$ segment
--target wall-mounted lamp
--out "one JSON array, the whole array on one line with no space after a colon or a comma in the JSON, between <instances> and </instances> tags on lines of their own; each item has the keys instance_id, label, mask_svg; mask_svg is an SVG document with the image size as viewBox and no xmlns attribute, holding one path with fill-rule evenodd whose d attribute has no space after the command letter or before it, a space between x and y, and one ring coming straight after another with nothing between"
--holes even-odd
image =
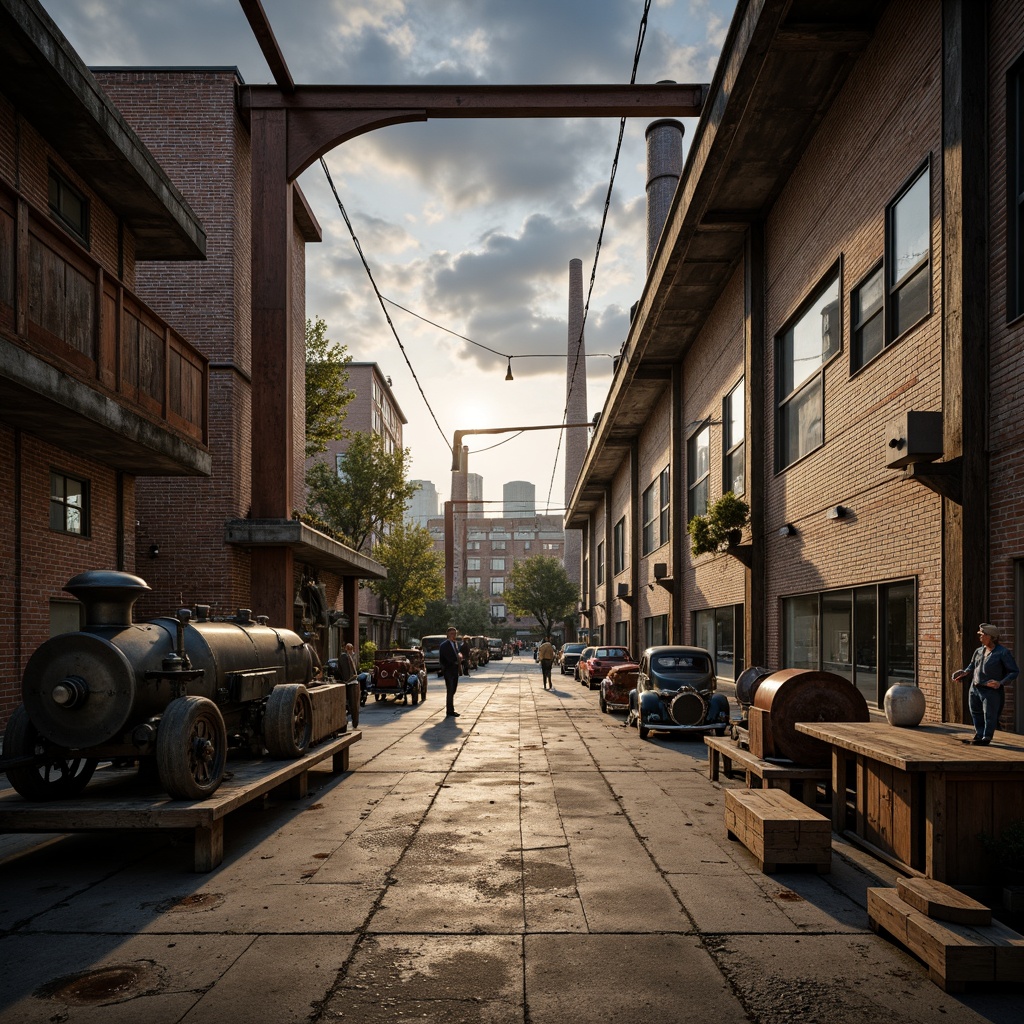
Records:
<instances>
[{"instance_id":1,"label":"wall-mounted lamp","mask_svg":"<svg viewBox=\"0 0 1024 1024\"><path fill-rule=\"evenodd\" d=\"M842 505L837 505L827 510L827 519L836 520L846 518L848 515L850 510Z\"/></svg>"},{"instance_id":2,"label":"wall-mounted lamp","mask_svg":"<svg viewBox=\"0 0 1024 1024\"><path fill-rule=\"evenodd\" d=\"M779 528L778 533L780 537L794 536L797 532L795 527L791 524L787 523Z\"/></svg>"},{"instance_id":3,"label":"wall-mounted lamp","mask_svg":"<svg viewBox=\"0 0 1024 1024\"><path fill-rule=\"evenodd\" d=\"M148 552L150 558L154 559L158 557L160 552L159 544L155 543L149 547Z\"/></svg>"},{"instance_id":4,"label":"wall-mounted lamp","mask_svg":"<svg viewBox=\"0 0 1024 1024\"><path fill-rule=\"evenodd\" d=\"M508 358L507 371L505 377L505 381L513 381L514 379L512 372L511 365L511 357Z\"/></svg>"}]
</instances>

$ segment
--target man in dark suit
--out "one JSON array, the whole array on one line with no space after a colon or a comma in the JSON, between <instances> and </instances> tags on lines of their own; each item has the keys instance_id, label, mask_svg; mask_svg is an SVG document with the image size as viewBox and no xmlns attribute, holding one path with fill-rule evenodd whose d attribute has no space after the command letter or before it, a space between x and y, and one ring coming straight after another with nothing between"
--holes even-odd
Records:
<instances>
[{"instance_id":1,"label":"man in dark suit","mask_svg":"<svg viewBox=\"0 0 1024 1024\"><path fill-rule=\"evenodd\" d=\"M447 708L446 717L458 717L459 713L454 709L454 699L459 679L461 654L459 650L456 626L450 626L447 630L447 639L441 643L439 650L439 659L446 686L447 698Z\"/></svg>"}]
</instances>

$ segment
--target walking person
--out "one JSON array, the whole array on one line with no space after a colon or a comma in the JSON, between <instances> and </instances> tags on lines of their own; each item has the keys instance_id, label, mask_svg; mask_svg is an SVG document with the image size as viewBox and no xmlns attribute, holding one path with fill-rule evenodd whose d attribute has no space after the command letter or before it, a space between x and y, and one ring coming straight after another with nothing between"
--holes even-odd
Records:
<instances>
[{"instance_id":1,"label":"walking person","mask_svg":"<svg viewBox=\"0 0 1024 1024\"><path fill-rule=\"evenodd\" d=\"M471 668L471 648L470 641L468 636L464 636L462 640L460 651L462 658L461 672L465 675L469 676Z\"/></svg>"},{"instance_id":2,"label":"walking person","mask_svg":"<svg viewBox=\"0 0 1024 1024\"><path fill-rule=\"evenodd\" d=\"M550 637L546 637L538 649L537 656L541 666L544 686L545 689L553 689L553 685L551 675L551 670L555 655L554 649Z\"/></svg>"},{"instance_id":3,"label":"walking person","mask_svg":"<svg viewBox=\"0 0 1024 1024\"><path fill-rule=\"evenodd\" d=\"M961 741L973 745L987 745L991 743L1005 699L1004 686L1019 677L1019 669L1010 651L998 643L1000 635L999 629L991 623L981 623L977 632L983 646L977 648L968 666L952 674L953 681L973 676L969 692L969 708L976 735L971 739Z\"/></svg>"},{"instance_id":4,"label":"walking person","mask_svg":"<svg viewBox=\"0 0 1024 1024\"><path fill-rule=\"evenodd\" d=\"M445 680L447 701L446 712L446 717L459 717L459 713L454 709L454 700L459 680L461 655L457 638L457 630L455 626L449 626L446 632L446 640L441 643L438 651L441 669Z\"/></svg>"}]
</instances>

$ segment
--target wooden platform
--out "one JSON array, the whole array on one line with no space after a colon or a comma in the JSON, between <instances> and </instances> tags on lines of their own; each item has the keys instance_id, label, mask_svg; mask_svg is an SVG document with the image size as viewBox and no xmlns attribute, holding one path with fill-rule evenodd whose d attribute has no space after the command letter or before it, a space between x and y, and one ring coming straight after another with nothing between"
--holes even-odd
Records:
<instances>
[{"instance_id":1,"label":"wooden platform","mask_svg":"<svg viewBox=\"0 0 1024 1024\"><path fill-rule=\"evenodd\" d=\"M968 983L1024 982L1024 937L996 921L987 926L971 926L933 919L900 899L896 889L868 888L868 921L873 930L887 933L927 965L930 978L946 992L962 992Z\"/></svg>"},{"instance_id":2,"label":"wooden platform","mask_svg":"<svg viewBox=\"0 0 1024 1024\"><path fill-rule=\"evenodd\" d=\"M728 789L725 794L725 820L728 838L739 840L756 857L763 872L772 873L784 865L811 865L820 873L827 873L831 866L831 826L829 820L781 790L750 790Z\"/></svg>"},{"instance_id":3,"label":"wooden platform","mask_svg":"<svg viewBox=\"0 0 1024 1024\"><path fill-rule=\"evenodd\" d=\"M302 798L308 791L308 770L330 757L335 775L349 769L349 747L361 738L361 731L351 731L311 748L304 757L289 761L262 759L228 761L228 776L213 795L204 801L175 801L163 793L147 793L137 774L98 771L84 793L76 799L41 803L27 801L12 791L0 795L0 832L45 833L134 829L190 829L194 831L194 870L201 873L211 870L222 862L224 817L232 811L283 786L292 800Z\"/></svg>"},{"instance_id":4,"label":"wooden platform","mask_svg":"<svg viewBox=\"0 0 1024 1024\"><path fill-rule=\"evenodd\" d=\"M728 777L737 765L745 774L747 788L752 788L753 778L759 779L762 789L779 788L798 798L809 807L814 807L817 801L817 789L820 783L825 785L827 799L832 773L830 768L809 768L796 765L790 762L780 763L760 759L749 751L738 746L735 741L725 737L705 736L704 741L709 751L709 779L718 782L720 770Z\"/></svg>"}]
</instances>

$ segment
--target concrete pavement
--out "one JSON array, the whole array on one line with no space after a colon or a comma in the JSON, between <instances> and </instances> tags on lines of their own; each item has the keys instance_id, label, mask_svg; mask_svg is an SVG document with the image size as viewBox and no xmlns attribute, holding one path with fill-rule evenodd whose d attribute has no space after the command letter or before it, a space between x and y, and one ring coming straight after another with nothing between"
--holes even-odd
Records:
<instances>
[{"instance_id":1,"label":"concrete pavement","mask_svg":"<svg viewBox=\"0 0 1024 1024\"><path fill-rule=\"evenodd\" d=\"M554 691L543 691L539 667L523 657L493 663L459 683L459 719L444 718L443 684L432 677L427 701L415 707L372 702L364 709L347 776L314 770L308 798L235 813L226 822L224 864L205 876L190 872L191 837L134 833L0 838L0 1021L17 1022L365 1022L675 1022L802 1024L1021 1023L1024 997L1019 987L952 997L932 985L920 963L869 931L864 908L868 885L893 884L888 868L837 841L832 874L762 874L747 851L724 837L722 786L709 782L703 743L662 737L645 741L597 708L597 695L556 673Z\"/></svg>"}]
</instances>

